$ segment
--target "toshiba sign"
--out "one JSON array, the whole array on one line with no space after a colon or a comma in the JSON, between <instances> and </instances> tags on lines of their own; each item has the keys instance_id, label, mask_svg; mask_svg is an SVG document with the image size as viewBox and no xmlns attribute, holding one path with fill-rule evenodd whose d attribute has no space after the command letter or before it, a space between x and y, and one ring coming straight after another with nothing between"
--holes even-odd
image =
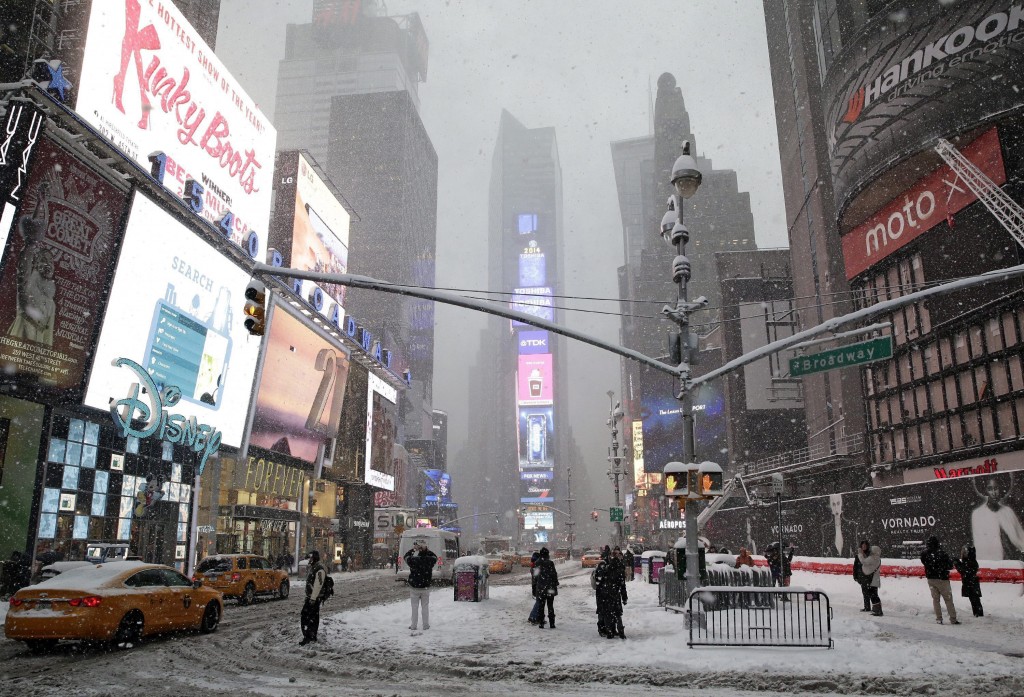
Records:
<instances>
[{"instance_id":1,"label":"toshiba sign","mask_svg":"<svg viewBox=\"0 0 1024 697\"><path fill-rule=\"evenodd\" d=\"M842 238L843 251L847 278L851 279L903 247L978 199L947 165L943 165L890 202L869 219ZM964 155L999 186L1007 181L997 132L994 127L961 150Z\"/></svg>"}]
</instances>

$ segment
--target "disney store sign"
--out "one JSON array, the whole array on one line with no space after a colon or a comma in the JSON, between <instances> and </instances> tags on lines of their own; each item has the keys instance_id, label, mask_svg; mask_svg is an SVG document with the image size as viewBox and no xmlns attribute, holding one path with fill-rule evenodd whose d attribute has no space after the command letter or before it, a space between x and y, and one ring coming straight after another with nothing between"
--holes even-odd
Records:
<instances>
[{"instance_id":1,"label":"disney store sign","mask_svg":"<svg viewBox=\"0 0 1024 697\"><path fill-rule=\"evenodd\" d=\"M210 425L198 423L197 417L170 412L169 408L176 406L181 398L181 389L176 386L165 386L160 390L150 375L140 364L124 357L113 360L114 367L124 367L134 372L137 382L132 383L125 398L111 401L110 412L114 422L122 436L132 436L142 439L154 437L164 441L185 446L200 456L197 473L202 474L208 459L219 450L222 439L222 432ZM137 428L132 423L142 422L142 426Z\"/></svg>"}]
</instances>

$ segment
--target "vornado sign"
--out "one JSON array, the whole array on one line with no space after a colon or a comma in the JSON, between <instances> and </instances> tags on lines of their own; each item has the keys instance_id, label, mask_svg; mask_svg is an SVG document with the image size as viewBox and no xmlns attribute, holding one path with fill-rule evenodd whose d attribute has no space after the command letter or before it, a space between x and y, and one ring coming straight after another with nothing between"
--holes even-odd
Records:
<instances>
[{"instance_id":1,"label":"vornado sign","mask_svg":"<svg viewBox=\"0 0 1024 697\"><path fill-rule=\"evenodd\" d=\"M948 166L943 165L887 204L864 223L843 236L842 240L847 279L853 278L977 200L975 196ZM1005 184L1006 176L997 131L993 128L962 149L962 153L997 185Z\"/></svg>"},{"instance_id":2,"label":"vornado sign","mask_svg":"<svg viewBox=\"0 0 1024 697\"><path fill-rule=\"evenodd\" d=\"M1024 3L1020 0L977 0L948 6L941 3L909 3L905 21L892 27L892 12L881 13L850 40L830 69L823 88L830 127L830 156L837 204L840 210L872 178L904 156L931 147L937 137L957 134L1022 106L1014 80L1003 78L1024 72Z\"/></svg>"}]
</instances>

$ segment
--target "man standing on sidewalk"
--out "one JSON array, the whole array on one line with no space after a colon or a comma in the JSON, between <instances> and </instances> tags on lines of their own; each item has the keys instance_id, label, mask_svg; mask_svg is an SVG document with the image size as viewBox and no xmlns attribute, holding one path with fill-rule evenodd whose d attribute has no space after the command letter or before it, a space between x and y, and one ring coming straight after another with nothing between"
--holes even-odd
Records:
<instances>
[{"instance_id":1,"label":"man standing on sidewalk","mask_svg":"<svg viewBox=\"0 0 1024 697\"><path fill-rule=\"evenodd\" d=\"M930 536L927 542L927 548L920 558L925 570L925 574L931 594L936 621L939 625L944 623L940 602L940 596L945 603L951 624L955 625L959 624L951 590L949 578L949 572L954 566L954 562L941 547L937 536Z\"/></svg>"},{"instance_id":2,"label":"man standing on sidewalk","mask_svg":"<svg viewBox=\"0 0 1024 697\"><path fill-rule=\"evenodd\" d=\"M300 624L303 636L300 645L305 645L311 642L317 642L317 638L320 620L320 607L322 599L322 595L327 576L327 570L320 560L319 551L312 550L307 557L309 561L305 587L305 599L300 618Z\"/></svg>"},{"instance_id":3,"label":"man standing on sidewalk","mask_svg":"<svg viewBox=\"0 0 1024 697\"><path fill-rule=\"evenodd\" d=\"M432 580L432 571L437 561L437 556L422 542L418 541L404 556L405 561L409 569L409 577L411 608L411 619L410 630L416 630L420 605L422 607L422 625L424 630L429 630L429 608L430 588Z\"/></svg>"}]
</instances>

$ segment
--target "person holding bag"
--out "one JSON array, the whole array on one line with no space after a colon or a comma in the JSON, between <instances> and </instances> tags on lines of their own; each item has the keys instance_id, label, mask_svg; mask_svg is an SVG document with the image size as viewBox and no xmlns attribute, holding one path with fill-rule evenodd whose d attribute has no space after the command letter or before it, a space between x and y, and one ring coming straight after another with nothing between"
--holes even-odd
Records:
<instances>
[{"instance_id":1,"label":"person holding bag","mask_svg":"<svg viewBox=\"0 0 1024 697\"><path fill-rule=\"evenodd\" d=\"M860 544L855 561L854 572L856 577L859 565L860 579L865 606L862 611L871 611L872 615L877 616L883 615L878 589L880 584L881 550L879 546L871 546L867 540L863 540Z\"/></svg>"},{"instance_id":2,"label":"person holding bag","mask_svg":"<svg viewBox=\"0 0 1024 697\"><path fill-rule=\"evenodd\" d=\"M976 548L970 545L962 547L959 559L954 560L954 565L961 577L962 586L961 595L968 598L971 604L974 617L984 617L984 612L981 601L982 596L980 582L978 578L979 565L976 554Z\"/></svg>"}]
</instances>

